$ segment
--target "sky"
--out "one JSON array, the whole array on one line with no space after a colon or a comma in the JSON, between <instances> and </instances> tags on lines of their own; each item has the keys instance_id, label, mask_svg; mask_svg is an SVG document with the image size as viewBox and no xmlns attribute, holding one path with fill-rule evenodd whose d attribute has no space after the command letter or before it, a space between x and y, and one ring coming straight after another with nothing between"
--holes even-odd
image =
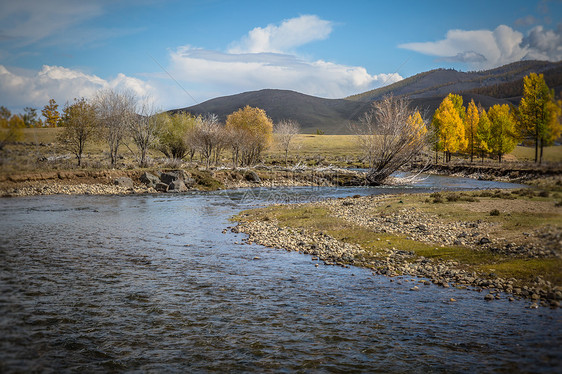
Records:
<instances>
[{"instance_id":1,"label":"sky","mask_svg":"<svg viewBox=\"0 0 562 374\"><path fill-rule=\"evenodd\" d=\"M285 0L188 0L184 1L120 0L0 0L0 104L17 113L27 107L42 108L53 97L61 106L79 97L91 98L101 89L129 90L140 98L151 98L161 110L188 107L216 97L263 89L287 89L325 98L342 98L396 82L407 77L436 68L452 68L462 71L483 70L526 59L562 61L562 0L465 1Z\"/></svg>"}]
</instances>

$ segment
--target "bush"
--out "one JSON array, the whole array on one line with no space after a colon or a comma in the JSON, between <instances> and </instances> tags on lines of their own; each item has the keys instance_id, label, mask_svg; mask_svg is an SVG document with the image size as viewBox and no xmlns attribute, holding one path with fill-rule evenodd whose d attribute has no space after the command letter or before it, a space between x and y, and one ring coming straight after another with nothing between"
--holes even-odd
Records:
<instances>
[{"instance_id":1,"label":"bush","mask_svg":"<svg viewBox=\"0 0 562 374\"><path fill-rule=\"evenodd\" d=\"M500 215L500 211L497 209L492 209L494 210L490 211L490 216L498 216Z\"/></svg>"},{"instance_id":2,"label":"bush","mask_svg":"<svg viewBox=\"0 0 562 374\"><path fill-rule=\"evenodd\" d=\"M538 196L548 198L550 196L550 192L546 190L544 190L539 192Z\"/></svg>"},{"instance_id":3,"label":"bush","mask_svg":"<svg viewBox=\"0 0 562 374\"><path fill-rule=\"evenodd\" d=\"M452 193L448 195L447 195L446 199L448 200L446 201L454 202L459 201L461 198L458 194Z\"/></svg>"},{"instance_id":4,"label":"bush","mask_svg":"<svg viewBox=\"0 0 562 374\"><path fill-rule=\"evenodd\" d=\"M492 196L494 198L504 199L513 200L517 198L510 193L509 193L498 190L496 190Z\"/></svg>"},{"instance_id":5,"label":"bush","mask_svg":"<svg viewBox=\"0 0 562 374\"><path fill-rule=\"evenodd\" d=\"M440 197L436 197L433 199L433 203L442 203L444 202L442 198Z\"/></svg>"}]
</instances>

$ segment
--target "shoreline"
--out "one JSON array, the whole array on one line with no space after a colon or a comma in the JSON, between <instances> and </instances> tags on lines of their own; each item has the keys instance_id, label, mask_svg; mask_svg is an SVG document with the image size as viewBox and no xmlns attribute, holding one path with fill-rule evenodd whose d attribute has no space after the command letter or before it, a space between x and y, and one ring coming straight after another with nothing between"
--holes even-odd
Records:
<instances>
[{"instance_id":1,"label":"shoreline","mask_svg":"<svg viewBox=\"0 0 562 374\"><path fill-rule=\"evenodd\" d=\"M181 180L187 184L186 189L166 191L170 193L178 193L196 191L211 191L244 188L273 187L359 185L356 181L360 179L360 173L344 169L330 167L293 169L287 168L258 167L258 168L241 168L234 170L226 168L221 168L213 170L185 169L74 171L65 171L41 173L29 173L0 176L0 197L15 197L62 194L71 195L121 195L151 193L165 193L143 179L143 175L148 174L156 176L166 173L178 173ZM125 186L118 183L121 178L127 178L131 181Z\"/></svg>"},{"instance_id":2,"label":"shoreline","mask_svg":"<svg viewBox=\"0 0 562 374\"><path fill-rule=\"evenodd\" d=\"M415 208L408 208L409 203L403 195L380 195L337 199L329 199L315 203L283 205L243 212L234 218L238 225L231 230L249 235L244 242L310 255L317 265L356 266L370 269L374 275L383 275L391 277L408 276L424 278L418 282L424 285L435 284L442 287L453 287L484 292L486 300L506 299L510 300L523 299L530 301L530 309L540 306L558 308L562 300L562 284L555 284L546 279L543 274L538 274L530 281L524 281L518 277L479 271L477 266L470 265L471 256L482 256L483 260L501 258L508 263L537 263L562 260L559 234L555 227L553 238L546 240L545 230L521 234L521 238L512 238L507 242L494 236L495 224L484 222L476 223L469 221L445 222L435 215L423 213ZM398 205L404 200L404 208L400 208L397 214L381 214L370 211L370 207L376 206L383 209L389 204ZM446 256L450 248L457 248L468 261ZM329 227L331 221L337 221L344 229ZM319 223L316 228L313 221L315 214ZM296 218L284 219L292 214ZM419 290L416 285L411 291Z\"/></svg>"},{"instance_id":3,"label":"shoreline","mask_svg":"<svg viewBox=\"0 0 562 374\"><path fill-rule=\"evenodd\" d=\"M189 191L208 191L228 189L260 187L315 186L359 186L365 184L362 172L336 167L311 167L289 168L270 166L259 166L252 168L241 168L234 170L227 168L219 168L208 170L202 170L198 168L172 169L168 168L120 170L109 169L101 170L75 170L19 173L0 173L0 197L12 197L63 194L72 195L109 195L155 193L161 192L142 182L140 177L145 173L160 174L166 172L180 172L187 177L194 179L194 183L188 186ZM538 187L562 186L562 173L558 167L532 170L472 165L434 165L424 170L425 174L438 175L504 182L520 183ZM125 187L115 184L119 178L131 178L132 184ZM423 167L417 165L413 165L402 171L415 173Z\"/></svg>"}]
</instances>

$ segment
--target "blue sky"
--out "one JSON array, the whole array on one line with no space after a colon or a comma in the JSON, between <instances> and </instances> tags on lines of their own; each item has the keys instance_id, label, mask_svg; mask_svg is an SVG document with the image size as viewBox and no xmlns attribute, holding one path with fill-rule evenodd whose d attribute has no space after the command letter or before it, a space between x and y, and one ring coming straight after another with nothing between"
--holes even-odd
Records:
<instances>
[{"instance_id":1,"label":"blue sky","mask_svg":"<svg viewBox=\"0 0 562 374\"><path fill-rule=\"evenodd\" d=\"M562 59L562 1L353 1L306 0L246 1L201 0L183 1L140 1L0 0L0 103L16 113L26 106L41 108L53 97L61 104L76 97L91 97L101 88L129 89L139 96L152 96L161 110L189 106L216 97L265 88L289 89L326 98L339 98L373 89L428 70L443 67L465 71L487 69L523 59L536 59L558 61Z\"/></svg>"}]
</instances>

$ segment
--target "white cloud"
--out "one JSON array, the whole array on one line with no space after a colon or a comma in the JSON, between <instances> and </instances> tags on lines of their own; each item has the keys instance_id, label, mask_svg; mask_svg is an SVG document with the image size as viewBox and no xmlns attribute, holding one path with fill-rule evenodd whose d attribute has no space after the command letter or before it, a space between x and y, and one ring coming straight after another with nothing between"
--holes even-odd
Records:
<instances>
[{"instance_id":1,"label":"white cloud","mask_svg":"<svg viewBox=\"0 0 562 374\"><path fill-rule=\"evenodd\" d=\"M557 61L562 60L562 24L559 24L556 30L544 30L543 26L537 26L530 30L527 36L524 38L523 43L528 49L528 59L535 59Z\"/></svg>"},{"instance_id":2,"label":"white cloud","mask_svg":"<svg viewBox=\"0 0 562 374\"><path fill-rule=\"evenodd\" d=\"M445 39L434 42L407 43L399 45L400 48L408 49L428 55L441 57L446 61L467 63L471 67L479 69L487 69L526 59L535 59L555 61L562 59L562 29L559 25L557 30L544 30L542 26L535 26L526 37L521 33L505 25L500 25L494 30L451 30L447 32Z\"/></svg>"},{"instance_id":3,"label":"white cloud","mask_svg":"<svg viewBox=\"0 0 562 374\"><path fill-rule=\"evenodd\" d=\"M403 78L398 74L388 74L370 75L364 67L347 66L321 60L313 61L307 61L293 55L274 53L241 53L237 54L212 51L184 46L171 53L171 73L177 80L221 88L225 94L267 88L288 89L312 95L330 98L338 98L398 81Z\"/></svg>"},{"instance_id":4,"label":"white cloud","mask_svg":"<svg viewBox=\"0 0 562 374\"><path fill-rule=\"evenodd\" d=\"M302 16L282 21L280 26L270 24L264 28L258 27L254 28L245 36L240 41L232 43L228 53L259 53L266 52L279 53L291 51L295 48L313 41L326 39L332 31L332 22L321 19L315 15L302 15Z\"/></svg>"},{"instance_id":5,"label":"white cloud","mask_svg":"<svg viewBox=\"0 0 562 374\"><path fill-rule=\"evenodd\" d=\"M138 96L146 96L151 90L151 86L139 79L120 74L112 80L106 80L94 75L86 74L82 72L58 66L52 66L44 65L41 70L36 72L10 71L4 66L0 64L0 96L4 105L17 111L25 106L42 107L52 98L62 105L66 102L80 97L91 98L99 89L110 88L121 90L130 90Z\"/></svg>"},{"instance_id":6,"label":"white cloud","mask_svg":"<svg viewBox=\"0 0 562 374\"><path fill-rule=\"evenodd\" d=\"M287 89L318 96L330 98L339 98L395 82L403 78L398 74L385 74L371 75L362 66L347 66L321 60L312 61L301 57L295 52L296 48L311 42L326 39L332 31L333 24L314 15L303 15L298 17L286 20L279 25L269 25L263 28L256 27L238 41L232 43L226 52L215 51L187 46L179 47L170 53L170 71L174 78L184 82L190 87L196 86L207 92L219 92L223 95L266 88Z\"/></svg>"}]
</instances>

